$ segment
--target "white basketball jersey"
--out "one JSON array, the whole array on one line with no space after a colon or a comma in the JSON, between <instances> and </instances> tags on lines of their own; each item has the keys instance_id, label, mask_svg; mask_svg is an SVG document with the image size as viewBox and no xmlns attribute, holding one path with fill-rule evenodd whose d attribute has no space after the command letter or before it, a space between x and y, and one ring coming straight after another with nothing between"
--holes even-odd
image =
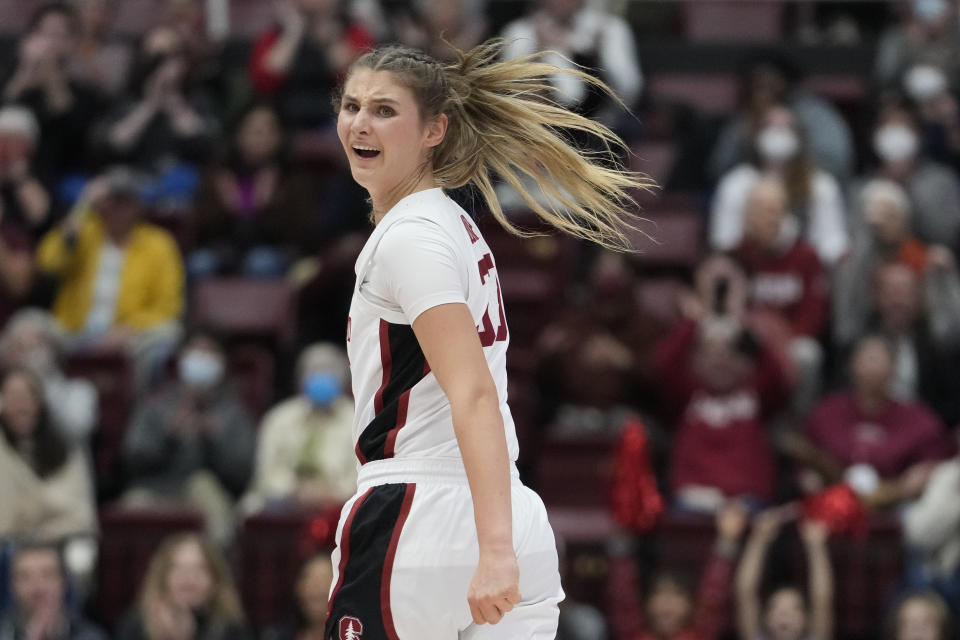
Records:
<instances>
[{"instance_id":1,"label":"white basketball jersey","mask_svg":"<svg viewBox=\"0 0 960 640\"><path fill-rule=\"evenodd\" d=\"M356 282L347 325L347 342L356 407L355 428L356 453L360 463L387 458L410 458L461 457L452 422L450 405L424 357L411 326L419 314L434 306L449 303L466 303L475 322L489 369L496 384L510 457L515 461L519 452L514 424L507 402L506 356L509 336L493 254L468 214L438 187L412 194L399 201L381 220L372 233L356 262Z\"/></svg>"}]
</instances>

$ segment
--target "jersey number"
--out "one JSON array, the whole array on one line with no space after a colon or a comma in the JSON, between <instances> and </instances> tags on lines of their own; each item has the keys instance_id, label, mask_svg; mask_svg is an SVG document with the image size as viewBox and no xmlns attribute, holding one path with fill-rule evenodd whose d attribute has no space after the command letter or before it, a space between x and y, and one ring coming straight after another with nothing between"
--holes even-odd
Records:
<instances>
[{"instance_id":1,"label":"jersey number","mask_svg":"<svg viewBox=\"0 0 960 640\"><path fill-rule=\"evenodd\" d=\"M482 346L488 347L499 341L506 341L508 333L504 314L500 286L498 278L494 277L497 291L497 301L499 313L499 324L495 331L490 316L489 305L484 313L478 332ZM494 267L492 256L488 253L484 255L478 263L481 281L483 285L490 272Z\"/></svg>"}]
</instances>

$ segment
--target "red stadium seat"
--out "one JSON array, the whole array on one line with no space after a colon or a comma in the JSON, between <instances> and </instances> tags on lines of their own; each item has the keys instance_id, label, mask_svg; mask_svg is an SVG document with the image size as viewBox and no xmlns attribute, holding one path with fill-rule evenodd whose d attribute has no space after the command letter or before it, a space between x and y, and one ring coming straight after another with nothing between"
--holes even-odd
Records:
<instances>
[{"instance_id":1,"label":"red stadium seat","mask_svg":"<svg viewBox=\"0 0 960 640\"><path fill-rule=\"evenodd\" d=\"M648 235L637 232L631 232L633 246L641 250L638 259L644 266L692 268L703 258L703 219L697 211L685 208L659 207L646 209L641 213L649 222L641 226L641 230Z\"/></svg>"},{"instance_id":2,"label":"red stadium seat","mask_svg":"<svg viewBox=\"0 0 960 640\"><path fill-rule=\"evenodd\" d=\"M664 185L668 182L677 154L676 146L671 141L647 141L634 145L631 149L631 155L629 165L632 170L644 173L652 178L660 185Z\"/></svg>"},{"instance_id":3,"label":"red stadium seat","mask_svg":"<svg viewBox=\"0 0 960 640\"><path fill-rule=\"evenodd\" d=\"M85 378L94 385L98 393L99 424L94 436L93 451L95 469L100 480L116 472L119 468L123 440L132 413L134 396L133 379L133 364L127 355L119 352L94 352L71 355L65 362L65 371L68 376Z\"/></svg>"},{"instance_id":4,"label":"red stadium seat","mask_svg":"<svg viewBox=\"0 0 960 640\"><path fill-rule=\"evenodd\" d=\"M120 33L129 36L136 37L141 35L157 24L158 17L162 12L164 3L160 0L125 0L115 4L116 12L113 23L114 29Z\"/></svg>"},{"instance_id":5,"label":"red stadium seat","mask_svg":"<svg viewBox=\"0 0 960 640\"><path fill-rule=\"evenodd\" d=\"M779 0L686 0L683 6L684 12L685 34L688 40L718 42L772 42L781 38L785 3Z\"/></svg>"},{"instance_id":6,"label":"red stadium seat","mask_svg":"<svg viewBox=\"0 0 960 640\"><path fill-rule=\"evenodd\" d=\"M716 74L671 72L655 74L651 77L649 91L650 95L661 102L674 102L688 105L708 115L719 116L730 114L736 108L738 86L736 77L731 74Z\"/></svg>"},{"instance_id":7,"label":"red stadium seat","mask_svg":"<svg viewBox=\"0 0 960 640\"><path fill-rule=\"evenodd\" d=\"M192 318L195 322L210 326L231 336L242 337L271 338L278 344L290 344L295 334L297 297L295 288L284 279L225 278L207 278L197 282L192 297Z\"/></svg>"},{"instance_id":8,"label":"red stadium seat","mask_svg":"<svg viewBox=\"0 0 960 640\"><path fill-rule=\"evenodd\" d=\"M267 349L254 345L241 345L230 350L228 367L231 376L236 383L242 400L246 408L255 419L259 419L272 404L274 399L274 389L275 361L273 356Z\"/></svg>"},{"instance_id":9,"label":"red stadium seat","mask_svg":"<svg viewBox=\"0 0 960 640\"><path fill-rule=\"evenodd\" d=\"M536 487L546 504L557 507L606 508L608 504L614 449L618 439L607 436L565 436L551 435L542 442L537 473Z\"/></svg>"},{"instance_id":10,"label":"red stadium seat","mask_svg":"<svg viewBox=\"0 0 960 640\"><path fill-rule=\"evenodd\" d=\"M259 0L230 0L230 37L250 40L254 40L274 24L276 17L276 12L273 4Z\"/></svg>"},{"instance_id":11,"label":"red stadium seat","mask_svg":"<svg viewBox=\"0 0 960 640\"><path fill-rule=\"evenodd\" d=\"M46 3L44 0L0 0L0 15L3 19L0 22L0 34L7 36L21 36L26 26L28 21L35 11Z\"/></svg>"},{"instance_id":12,"label":"red stadium seat","mask_svg":"<svg viewBox=\"0 0 960 640\"><path fill-rule=\"evenodd\" d=\"M240 588L250 620L258 627L273 623L291 613L296 578L302 564L310 555L333 546L339 512L338 507L318 512L261 513L248 517L243 523L238 542Z\"/></svg>"},{"instance_id":13,"label":"red stadium seat","mask_svg":"<svg viewBox=\"0 0 960 640\"><path fill-rule=\"evenodd\" d=\"M98 576L98 612L102 621L111 627L124 615L135 602L152 555L166 538L179 532L203 532L204 520L200 512L190 509L171 508L133 510L120 507L102 509L100 516L101 533Z\"/></svg>"}]
</instances>

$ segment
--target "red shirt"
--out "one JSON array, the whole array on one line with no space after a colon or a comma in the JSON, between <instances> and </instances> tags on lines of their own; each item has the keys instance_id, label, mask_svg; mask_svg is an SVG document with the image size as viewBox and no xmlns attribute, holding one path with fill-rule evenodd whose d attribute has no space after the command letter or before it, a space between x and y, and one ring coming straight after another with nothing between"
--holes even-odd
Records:
<instances>
[{"instance_id":1,"label":"red shirt","mask_svg":"<svg viewBox=\"0 0 960 640\"><path fill-rule=\"evenodd\" d=\"M713 393L705 387L692 370L691 361L696 338L697 324L683 320L661 344L655 357L658 381L662 394L678 416L671 466L671 484L674 492L690 486L715 487L728 496L751 495L772 500L775 489L775 464L766 429L765 420L779 411L787 399L789 386L780 362L766 348L762 348L752 373L739 387L722 394Z\"/></svg>"},{"instance_id":2,"label":"red shirt","mask_svg":"<svg viewBox=\"0 0 960 640\"><path fill-rule=\"evenodd\" d=\"M895 477L915 463L946 458L951 454L951 446L945 430L938 418L925 407L919 404L889 400L879 414L869 417L862 411L851 392L842 392L826 398L813 411L806 426L806 433L811 442L846 466L861 463L870 464L884 480Z\"/></svg>"},{"instance_id":3,"label":"red shirt","mask_svg":"<svg viewBox=\"0 0 960 640\"><path fill-rule=\"evenodd\" d=\"M786 251L779 253L761 250L748 241L744 241L733 255L741 262L749 274L751 303L754 308L776 312L789 324L795 335L817 337L822 333L827 318L828 290L824 268L815 250L803 241L799 241Z\"/></svg>"}]
</instances>

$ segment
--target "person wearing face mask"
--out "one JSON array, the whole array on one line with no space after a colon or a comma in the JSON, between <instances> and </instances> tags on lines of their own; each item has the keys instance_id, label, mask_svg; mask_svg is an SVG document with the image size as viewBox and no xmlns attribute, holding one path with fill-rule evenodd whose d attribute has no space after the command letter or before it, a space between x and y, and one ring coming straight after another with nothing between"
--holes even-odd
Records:
<instances>
[{"instance_id":1,"label":"person wearing face mask","mask_svg":"<svg viewBox=\"0 0 960 640\"><path fill-rule=\"evenodd\" d=\"M755 184L765 175L777 178L785 185L788 197L788 206L804 238L816 251L823 263L832 266L847 252L849 242L846 228L844 206L839 185L835 178L813 164L808 155L794 115L786 106L774 106L766 112L754 137L754 151L750 162L739 165L723 176L717 187L711 207L709 242L714 250L727 251L734 249L743 239L748 198Z\"/></svg>"},{"instance_id":2,"label":"person wearing face mask","mask_svg":"<svg viewBox=\"0 0 960 640\"><path fill-rule=\"evenodd\" d=\"M893 103L885 106L879 112L873 138L873 144L879 163L872 177L883 178L899 184L907 191L911 206L909 226L913 234L923 242L952 246L960 231L960 181L950 167L934 162L926 157L916 119L912 112L900 104ZM852 186L853 205L862 203L862 192L869 176ZM850 226L855 234L861 228L858 223L862 220L862 211L853 206L851 212Z\"/></svg>"},{"instance_id":3,"label":"person wearing face mask","mask_svg":"<svg viewBox=\"0 0 960 640\"><path fill-rule=\"evenodd\" d=\"M226 350L214 332L199 328L188 335L179 352L176 363L177 376L154 396L142 401L136 409L124 441L122 457L132 483L123 500L132 507L174 503L197 507L205 514L210 534L219 542L227 544L233 532L235 499L245 488L252 472L255 443L254 425L238 394L226 376Z\"/></svg>"},{"instance_id":4,"label":"person wearing face mask","mask_svg":"<svg viewBox=\"0 0 960 640\"><path fill-rule=\"evenodd\" d=\"M300 389L298 394L280 403L266 414L260 427L253 486L244 500L244 509L250 512L261 508L317 507L344 502L355 491L357 474L352 442L354 403L349 393L349 372L346 356L341 348L327 342L307 346L298 358L297 369Z\"/></svg>"},{"instance_id":5,"label":"person wearing face mask","mask_svg":"<svg viewBox=\"0 0 960 640\"><path fill-rule=\"evenodd\" d=\"M960 42L958 38L958 28L954 4L949 0L910 0L906 5L899 23L893 26L881 37L875 58L874 77L881 88L888 89L897 87L912 67L919 64L932 65L942 70L947 77L956 78L960 68Z\"/></svg>"}]
</instances>

